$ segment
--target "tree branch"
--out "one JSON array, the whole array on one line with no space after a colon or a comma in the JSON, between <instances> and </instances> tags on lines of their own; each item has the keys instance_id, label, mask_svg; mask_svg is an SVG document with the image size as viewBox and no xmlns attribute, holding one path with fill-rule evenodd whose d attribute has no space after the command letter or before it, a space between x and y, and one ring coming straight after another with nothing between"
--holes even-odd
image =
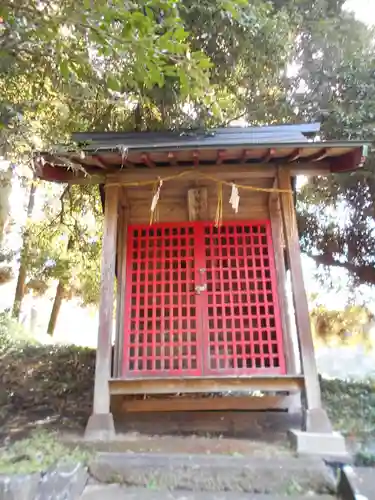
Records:
<instances>
[{"instance_id":1,"label":"tree branch","mask_svg":"<svg viewBox=\"0 0 375 500\"><path fill-rule=\"evenodd\" d=\"M344 269L359 279L361 283L365 283L369 285L375 285L375 267L373 266L364 264L360 266L346 262L342 262L338 261L330 254L315 255L308 253L306 254L315 261L317 265L322 265L332 267L338 267Z\"/></svg>"}]
</instances>

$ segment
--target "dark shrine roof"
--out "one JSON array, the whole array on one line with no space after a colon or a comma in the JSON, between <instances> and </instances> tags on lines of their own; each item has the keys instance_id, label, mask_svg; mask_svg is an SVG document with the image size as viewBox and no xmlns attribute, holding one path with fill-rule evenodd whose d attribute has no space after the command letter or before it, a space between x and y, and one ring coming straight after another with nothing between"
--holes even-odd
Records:
<instances>
[{"instance_id":1,"label":"dark shrine roof","mask_svg":"<svg viewBox=\"0 0 375 500\"><path fill-rule=\"evenodd\" d=\"M121 169L147 168L176 166L189 167L221 164L230 166L252 164L264 164L264 168L273 164L299 164L299 170L303 171L305 166L324 162L327 171L336 172L354 170L362 166L366 155L367 145L360 141L320 141L316 139L320 129L320 123L307 124L249 127L231 127L206 130L192 130L164 132L100 132L74 133L72 137L74 144L67 147L60 147L50 151L36 154L34 158L39 177L52 181L72 181L88 174L102 176L115 173Z\"/></svg>"}]
</instances>

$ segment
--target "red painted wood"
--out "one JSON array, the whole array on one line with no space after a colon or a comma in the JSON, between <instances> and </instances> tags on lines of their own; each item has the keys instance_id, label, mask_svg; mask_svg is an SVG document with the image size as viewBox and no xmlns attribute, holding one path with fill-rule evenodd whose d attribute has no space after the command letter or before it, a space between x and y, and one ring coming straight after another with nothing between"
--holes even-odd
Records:
<instances>
[{"instance_id":1,"label":"red painted wood","mask_svg":"<svg viewBox=\"0 0 375 500\"><path fill-rule=\"evenodd\" d=\"M125 309L125 326L123 375L127 377L197 375L202 374L202 358L199 352L197 307L194 287L196 281L194 224L160 224L149 226L129 226L128 234L127 278Z\"/></svg>"},{"instance_id":2,"label":"red painted wood","mask_svg":"<svg viewBox=\"0 0 375 500\"><path fill-rule=\"evenodd\" d=\"M285 374L285 368L280 315L278 308L275 270L269 221L255 222L236 222L224 223L219 229L210 223L156 224L152 226L128 226L127 281L125 307L124 356L123 377L150 377L261 374ZM206 288L197 294L195 286Z\"/></svg>"},{"instance_id":3,"label":"red painted wood","mask_svg":"<svg viewBox=\"0 0 375 500\"><path fill-rule=\"evenodd\" d=\"M270 225L269 221L253 222L227 223L218 228L208 224L204 227L204 245L201 250L205 253L206 280L207 284L205 326L205 355L204 362L205 374L213 375L226 374L255 374L266 373L285 374L285 367L280 313L278 307L275 268L273 256Z\"/></svg>"}]
</instances>

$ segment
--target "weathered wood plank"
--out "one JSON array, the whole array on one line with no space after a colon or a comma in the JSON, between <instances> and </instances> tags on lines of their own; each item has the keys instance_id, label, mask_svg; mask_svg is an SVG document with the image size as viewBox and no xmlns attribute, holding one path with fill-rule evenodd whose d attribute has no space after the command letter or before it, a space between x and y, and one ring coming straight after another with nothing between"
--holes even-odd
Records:
<instances>
[{"instance_id":1,"label":"weathered wood plank","mask_svg":"<svg viewBox=\"0 0 375 500\"><path fill-rule=\"evenodd\" d=\"M113 182L113 175L117 181L137 181L148 178L155 178L155 176L169 176L176 172L176 167L157 167L153 169L149 169L148 173L136 168L132 169L121 170L117 167L119 173L106 174L102 169L98 168L98 172L91 172L89 176L79 172L78 173L46 164L43 168L43 174L42 176L45 180L64 183L85 185L90 184L103 184L110 181ZM204 172L218 174L221 168L223 177L229 180L234 177L248 178L261 177L267 177L274 178L277 169L272 165L263 163L247 165L216 165L200 167L196 160L182 167L181 166L179 171L185 170L191 168L193 177L197 169L202 169ZM313 176L320 175L327 175L330 171L330 163L324 160L317 164L313 162L291 165L291 175L297 175Z\"/></svg>"},{"instance_id":2,"label":"weathered wood plank","mask_svg":"<svg viewBox=\"0 0 375 500\"><path fill-rule=\"evenodd\" d=\"M116 299L116 312L115 333L114 352L112 368L112 373L111 371L113 377L120 377L120 372L118 371L119 363L119 352L120 330L120 325L121 319L120 315L121 301L121 272L123 257L123 250L122 246L123 234L124 208L121 206L119 206L118 220L117 225L117 243L116 262L117 276Z\"/></svg>"},{"instance_id":3,"label":"weathered wood plank","mask_svg":"<svg viewBox=\"0 0 375 500\"><path fill-rule=\"evenodd\" d=\"M135 182L145 180L154 179L178 175L190 170L189 174L183 175L177 179L172 182L183 182L187 179L198 179L200 172L204 174L213 175L224 180L232 181L234 179L245 179L274 178L278 169L272 164L245 164L227 165L197 166L191 165L176 167L156 167L153 169L140 169L120 171L119 173L112 173L107 175L108 182ZM292 165L292 175L321 175L329 173L329 166L323 162L318 165L312 162L311 165L306 165L302 168L297 165Z\"/></svg>"},{"instance_id":4,"label":"weathered wood plank","mask_svg":"<svg viewBox=\"0 0 375 500\"><path fill-rule=\"evenodd\" d=\"M288 193L282 193L280 196L285 240L291 277L293 297L302 368L305 379L305 387L307 410L311 416L314 415L314 421L309 421L311 425L307 424L308 430L319 432L331 432L332 429L327 416L322 410L321 394L315 357L310 321L308 303L303 277L301 257L293 195ZM286 168L280 168L278 172L279 185L281 189L291 189L291 178L290 171Z\"/></svg>"},{"instance_id":5,"label":"weathered wood plank","mask_svg":"<svg viewBox=\"0 0 375 500\"><path fill-rule=\"evenodd\" d=\"M126 256L129 214L128 206L120 206L120 212L121 216L119 219L118 243L117 248L118 255L117 274L117 290L116 313L116 329L114 371L114 376L121 377L123 353L124 327L124 308L126 284Z\"/></svg>"},{"instance_id":6,"label":"weathered wood plank","mask_svg":"<svg viewBox=\"0 0 375 500\"><path fill-rule=\"evenodd\" d=\"M282 230L282 221L279 197L272 196L270 199L270 204L269 208L271 224L272 238L277 279L277 288L278 298L283 334L284 349L286 361L287 374L296 374L296 367L292 336L292 331L290 321L288 302L286 288L286 275L283 244Z\"/></svg>"},{"instance_id":7,"label":"weathered wood plank","mask_svg":"<svg viewBox=\"0 0 375 500\"><path fill-rule=\"evenodd\" d=\"M204 186L199 188L191 189L188 190L188 207L189 221L204 221L208 220L208 190Z\"/></svg>"},{"instance_id":8,"label":"weathered wood plank","mask_svg":"<svg viewBox=\"0 0 375 500\"><path fill-rule=\"evenodd\" d=\"M245 396L243 397L198 398L189 398L183 397L156 399L130 400L124 400L122 404L122 411L127 412L158 412L181 411L205 411L250 410L287 410L292 402L290 396L269 396L259 397Z\"/></svg>"},{"instance_id":9,"label":"weathered wood plank","mask_svg":"<svg viewBox=\"0 0 375 500\"><path fill-rule=\"evenodd\" d=\"M161 394L214 392L215 393L237 391L249 392L254 390L271 391L288 391L299 390L303 388L304 380L302 376L268 376L232 378L203 378L169 379L165 378L157 379L112 379L109 383L111 395L142 394Z\"/></svg>"},{"instance_id":10,"label":"weathered wood plank","mask_svg":"<svg viewBox=\"0 0 375 500\"><path fill-rule=\"evenodd\" d=\"M106 188L106 198L103 235L103 244L101 264L101 277L99 315L99 320L98 343L96 355L96 360L93 414L108 414L110 409L110 399L108 381L110 377L112 331L113 315L116 248L118 207L119 188L115 186Z\"/></svg>"}]
</instances>

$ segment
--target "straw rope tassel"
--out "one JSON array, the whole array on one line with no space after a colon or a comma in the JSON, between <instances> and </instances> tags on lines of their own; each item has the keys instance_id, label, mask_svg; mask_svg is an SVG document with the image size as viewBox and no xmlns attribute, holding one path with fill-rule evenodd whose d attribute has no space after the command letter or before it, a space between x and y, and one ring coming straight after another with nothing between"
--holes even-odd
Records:
<instances>
[{"instance_id":1,"label":"straw rope tassel","mask_svg":"<svg viewBox=\"0 0 375 500\"><path fill-rule=\"evenodd\" d=\"M159 179L159 181L154 183L153 190L153 195L151 204L150 215L150 225L159 221L159 214L158 203L160 196L160 191L163 184L163 180Z\"/></svg>"},{"instance_id":2,"label":"straw rope tassel","mask_svg":"<svg viewBox=\"0 0 375 500\"><path fill-rule=\"evenodd\" d=\"M217 187L217 205L215 221L215 226L217 227L221 226L223 217L223 186L221 182L218 182Z\"/></svg>"}]
</instances>

